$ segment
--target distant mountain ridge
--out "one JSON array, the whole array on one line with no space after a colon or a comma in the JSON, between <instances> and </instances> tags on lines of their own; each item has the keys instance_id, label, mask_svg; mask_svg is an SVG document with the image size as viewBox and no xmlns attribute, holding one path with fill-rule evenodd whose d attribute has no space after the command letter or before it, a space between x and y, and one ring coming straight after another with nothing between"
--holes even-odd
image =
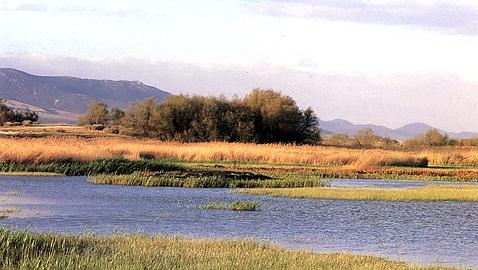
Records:
<instances>
[{"instance_id":1,"label":"distant mountain ridge","mask_svg":"<svg viewBox=\"0 0 478 270\"><path fill-rule=\"evenodd\" d=\"M88 106L94 99L105 103L110 106L114 106L125 109L131 102L143 100L146 98L153 97L160 101L172 94L151 86L146 85L138 81L122 81L83 79L79 78L62 76L38 76L14 69L6 68L0 68L0 97L7 99L7 105L20 109L28 109L36 111L40 113L40 120L44 122L75 122L79 115L83 114L86 110Z\"/></svg>"},{"instance_id":2,"label":"distant mountain ridge","mask_svg":"<svg viewBox=\"0 0 478 270\"><path fill-rule=\"evenodd\" d=\"M431 129L436 129L434 127L424 123L412 123L396 129L393 129L378 125L366 124L357 124L341 119L329 120L331 121L319 120L319 127L323 130L325 134L336 133L346 134L352 137L359 129L370 128L378 135L384 137L388 137L396 139L406 139L414 137L420 134L422 134ZM436 128L440 133L445 134L452 138L458 139L474 137L478 136L478 133L472 132L458 132L460 133L450 132Z\"/></svg>"}]
</instances>

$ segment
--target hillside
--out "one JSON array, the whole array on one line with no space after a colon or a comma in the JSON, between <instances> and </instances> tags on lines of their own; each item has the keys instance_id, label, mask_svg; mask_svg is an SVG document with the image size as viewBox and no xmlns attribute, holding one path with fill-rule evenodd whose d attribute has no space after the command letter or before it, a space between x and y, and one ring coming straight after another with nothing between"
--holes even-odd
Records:
<instances>
[{"instance_id":1,"label":"hillside","mask_svg":"<svg viewBox=\"0 0 478 270\"><path fill-rule=\"evenodd\" d=\"M98 100L104 102L110 106L116 106L121 108L125 108L132 102L139 101L149 97L153 97L160 101L171 94L151 86L149 86L137 81L123 81L101 80L83 79L72 77L50 76L38 76L14 69L4 68L0 68L0 96L8 100L7 105L20 109L29 109L39 112L41 121L44 122L62 122L71 123L76 121L77 117L85 112L89 104L94 100Z\"/></svg>"},{"instance_id":2,"label":"hillside","mask_svg":"<svg viewBox=\"0 0 478 270\"><path fill-rule=\"evenodd\" d=\"M346 134L352 137L358 130L366 128L370 128L378 135L384 137L388 137L396 139L405 139L414 137L427 131L431 129L435 129L435 127L429 125L424 123L414 123L408 124L402 127L395 129L388 128L383 126L367 124L355 124L345 120L340 119L330 120L331 121L320 120L319 125L321 129L329 133L337 133ZM451 138L455 138L457 139L474 137L478 136L478 133L470 132L461 132L457 133L451 132L436 128L440 133L448 135Z\"/></svg>"}]
</instances>

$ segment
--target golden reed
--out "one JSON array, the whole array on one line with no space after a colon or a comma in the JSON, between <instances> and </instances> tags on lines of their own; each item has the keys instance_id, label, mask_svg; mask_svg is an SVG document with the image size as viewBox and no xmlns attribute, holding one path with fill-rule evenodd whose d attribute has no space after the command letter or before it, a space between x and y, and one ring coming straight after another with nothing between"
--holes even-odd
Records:
<instances>
[{"instance_id":1,"label":"golden reed","mask_svg":"<svg viewBox=\"0 0 478 270\"><path fill-rule=\"evenodd\" d=\"M277 164L303 164L325 166L348 166L356 168L362 167L396 165L413 166L420 159L426 157L431 165L478 165L478 148L471 147L439 148L410 151L374 149L354 149L319 146L303 146L272 144L264 144L226 143L221 142L197 143L159 142L161 141L118 137L102 138L51 137L43 138L0 138L0 162L29 163L34 164L67 161L89 161L97 159L105 159L117 157L123 157L129 159L138 159L142 157L168 158L192 161L238 161Z\"/></svg>"}]
</instances>

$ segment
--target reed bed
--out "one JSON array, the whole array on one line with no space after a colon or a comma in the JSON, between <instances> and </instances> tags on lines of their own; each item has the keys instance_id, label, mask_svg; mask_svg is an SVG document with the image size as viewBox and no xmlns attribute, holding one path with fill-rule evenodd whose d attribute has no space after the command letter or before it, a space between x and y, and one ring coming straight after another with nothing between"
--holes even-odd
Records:
<instances>
[{"instance_id":1,"label":"reed bed","mask_svg":"<svg viewBox=\"0 0 478 270\"><path fill-rule=\"evenodd\" d=\"M45 234L11 231L0 229L0 269L7 269L181 269L320 269L328 269L332 270L347 269L370 270L374 269L393 270L423 269L434 270L444 270L453 268L434 266L418 266L371 256L348 255L343 253L333 254L320 254L307 251L294 251L261 243L253 240L228 240L194 239L175 237L137 235L100 237L91 235L73 236Z\"/></svg>"},{"instance_id":2,"label":"reed bed","mask_svg":"<svg viewBox=\"0 0 478 270\"><path fill-rule=\"evenodd\" d=\"M272 144L266 144L258 145L254 144L213 142L209 143L189 143L161 142L153 140L145 140L129 138L83 138L61 137L48 137L46 138L0 138L0 163L31 164L42 164L56 162L78 161L85 162L100 159L108 159L120 157L133 160L143 158L172 159L192 161L238 161L256 163L291 164L304 164L326 166L342 166L346 165L356 167L379 166L404 166L423 167L428 165L427 157L420 153L390 150L374 149L352 149L318 146L303 146Z\"/></svg>"},{"instance_id":3,"label":"reed bed","mask_svg":"<svg viewBox=\"0 0 478 270\"><path fill-rule=\"evenodd\" d=\"M461 186L430 186L411 188L342 188L329 187L321 188L302 188L280 189L245 189L238 192L253 195L262 195L314 199L337 200L381 201L474 201L478 201L478 186L471 186L463 185Z\"/></svg>"},{"instance_id":4,"label":"reed bed","mask_svg":"<svg viewBox=\"0 0 478 270\"><path fill-rule=\"evenodd\" d=\"M315 178L324 179L338 178L345 179L378 179L401 180L439 181L459 181L474 182L478 181L478 168L431 167L427 168L407 167L378 167L374 166L365 168L352 168L348 166L330 166L286 165L251 164L224 164L223 169L230 170L254 172L261 174L272 175L285 179ZM207 167L209 165L199 164L195 166Z\"/></svg>"},{"instance_id":5,"label":"reed bed","mask_svg":"<svg viewBox=\"0 0 478 270\"><path fill-rule=\"evenodd\" d=\"M62 175L82 175L109 174L120 174L133 173L139 171L162 171L183 170L184 168L178 164L174 164L159 160L129 160L122 158L115 158L111 159L107 159L93 160L85 162L75 161L68 161L45 163L37 163L33 164L27 163L0 163L0 172L37 172L50 173Z\"/></svg>"},{"instance_id":6,"label":"reed bed","mask_svg":"<svg viewBox=\"0 0 478 270\"><path fill-rule=\"evenodd\" d=\"M226 209L224 210L241 211L258 211L260 207L260 204L254 201L236 201L229 203L230 204L219 202L212 202L205 205L202 208L209 210L213 209L217 210Z\"/></svg>"},{"instance_id":7,"label":"reed bed","mask_svg":"<svg viewBox=\"0 0 478 270\"><path fill-rule=\"evenodd\" d=\"M196 188L287 188L310 187L315 187L324 186L328 184L317 179L311 179L307 178L301 179L238 179L230 178L218 175L202 176L193 176L181 177L173 175L148 175L144 173L137 172L129 175L110 175L108 174L89 176L88 181L95 184L112 185L140 186L155 187L173 187Z\"/></svg>"}]
</instances>

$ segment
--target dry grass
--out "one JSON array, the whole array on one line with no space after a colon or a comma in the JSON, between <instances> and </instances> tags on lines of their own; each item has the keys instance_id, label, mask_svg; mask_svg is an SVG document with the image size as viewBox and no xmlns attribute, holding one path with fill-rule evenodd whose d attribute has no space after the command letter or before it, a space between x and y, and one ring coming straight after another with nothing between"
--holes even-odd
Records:
<instances>
[{"instance_id":1,"label":"dry grass","mask_svg":"<svg viewBox=\"0 0 478 270\"><path fill-rule=\"evenodd\" d=\"M346 169L352 169L369 168L375 166L423 166L423 158L428 159L430 165L447 165L478 166L478 147L435 148L409 151L374 149L354 149L318 146L302 146L271 144L258 145L254 144L213 142L209 143L180 143L117 137L82 138L65 136L64 137L24 138L0 138L0 163L25 163L34 164L67 161L87 161L120 157L124 157L128 159L138 159L142 157L175 159L191 161L235 161L257 163L282 164L296 164L318 166L341 166Z\"/></svg>"},{"instance_id":2,"label":"dry grass","mask_svg":"<svg viewBox=\"0 0 478 270\"><path fill-rule=\"evenodd\" d=\"M44 163L73 160L78 161L87 161L117 157L124 157L130 159L137 159L141 157L168 158L192 161L210 160L219 161L238 161L262 163L287 164L304 164L330 166L341 166L346 165L356 167L398 165L416 165L422 156L415 153L375 149L364 150L314 146L301 146L270 144L264 145L233 143L189 143L160 142L153 140L143 140L128 138L82 138L60 137L47 137L45 138L0 138L0 162L27 163Z\"/></svg>"},{"instance_id":3,"label":"dry grass","mask_svg":"<svg viewBox=\"0 0 478 270\"><path fill-rule=\"evenodd\" d=\"M417 151L422 155L428 157L430 164L439 165L448 165L455 166L453 165L463 166L478 166L478 147L466 146L468 147L443 147L427 148Z\"/></svg>"},{"instance_id":4,"label":"dry grass","mask_svg":"<svg viewBox=\"0 0 478 270\"><path fill-rule=\"evenodd\" d=\"M426 187L408 188L339 188L333 187L311 188L272 189L246 189L239 192L252 195L259 195L278 196L300 198L335 200L387 201L478 201L478 186L424 186Z\"/></svg>"}]
</instances>

